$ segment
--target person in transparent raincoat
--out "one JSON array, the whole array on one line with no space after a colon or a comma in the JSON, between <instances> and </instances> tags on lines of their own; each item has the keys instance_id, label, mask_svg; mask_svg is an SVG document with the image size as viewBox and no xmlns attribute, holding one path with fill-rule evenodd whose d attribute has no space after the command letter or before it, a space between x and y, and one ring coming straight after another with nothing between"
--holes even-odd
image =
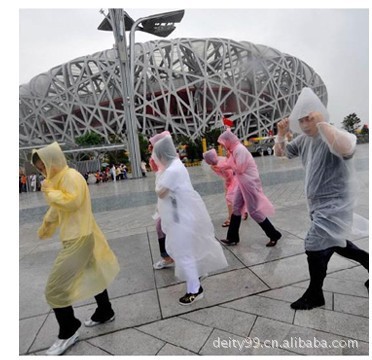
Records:
<instances>
[{"instance_id":1,"label":"person in transparent raincoat","mask_svg":"<svg viewBox=\"0 0 372 360\"><path fill-rule=\"evenodd\" d=\"M83 176L74 169L68 167L65 157L58 143L55 142L45 147L32 152L32 164L46 177L42 184L42 188L49 208L38 231L39 238L46 239L51 237L59 227L62 247L55 261L47 282L45 294L48 303L54 311L59 327L58 339L47 352L48 355L57 355L61 354L78 340L78 330L82 323L74 315L72 304L78 301L88 299L94 295L98 306L91 318L84 322L89 327L113 320L115 315L108 297L107 288L119 272L119 265L116 257L110 248L104 235L98 226L93 216L89 191L87 184Z\"/></svg>"},{"instance_id":2,"label":"person in transparent raincoat","mask_svg":"<svg viewBox=\"0 0 372 360\"><path fill-rule=\"evenodd\" d=\"M234 197L238 187L238 183L236 178L232 169L224 169L223 165L227 158L218 155L215 149L211 149L203 153L203 158L206 164L210 165L213 172L224 180L225 194L225 198L228 211L228 217L221 226L224 227L228 227L230 224L230 220L232 213L233 203ZM246 220L248 215L246 206L244 206L241 214L243 220Z\"/></svg>"},{"instance_id":3,"label":"person in transparent raincoat","mask_svg":"<svg viewBox=\"0 0 372 360\"><path fill-rule=\"evenodd\" d=\"M268 217L274 214L274 207L270 201L263 192L262 185L256 163L248 149L242 144L237 136L229 128L219 136L218 141L230 154L225 163L221 166L225 169L232 169L238 182L238 188L235 194L233 204L233 209L227 234L227 238L220 241L227 245L235 245L240 242L239 232L242 211L245 205L251 218L261 227L269 239L269 241L265 246L270 247L275 246L277 242L282 236L280 232L273 226Z\"/></svg>"},{"instance_id":4,"label":"person in transparent raincoat","mask_svg":"<svg viewBox=\"0 0 372 360\"><path fill-rule=\"evenodd\" d=\"M158 168L155 187L158 198L157 206L162 222L162 227L167 237L166 244L167 253L175 260L175 276L186 283L187 290L185 295L178 300L180 305L189 305L203 297L203 289L199 279L210 272L224 268L228 265L221 246L215 238L213 225L201 196L194 190L187 170L179 158L170 135L166 135L155 143L152 156Z\"/></svg>"},{"instance_id":5,"label":"person in transparent raincoat","mask_svg":"<svg viewBox=\"0 0 372 360\"><path fill-rule=\"evenodd\" d=\"M153 218L156 222L156 229L158 240L159 248L161 259L154 263L152 267L156 270L172 267L174 266L174 261L169 255L166 250L165 244L166 240L166 235L163 231L161 225L161 219L157 210ZM171 134L167 131L163 131L162 133L156 134L149 139L150 143L148 149L152 154L153 147L157 141L161 139L165 136ZM150 167L155 173L157 177L158 174L158 168L152 156L151 155L149 162Z\"/></svg>"},{"instance_id":6,"label":"person in transparent raincoat","mask_svg":"<svg viewBox=\"0 0 372 360\"><path fill-rule=\"evenodd\" d=\"M305 249L307 257L310 279L309 287L301 297L290 306L294 309L303 310L315 308L325 304L322 288L326 275L328 262L334 252L358 262L368 270L369 254L359 248L347 239L350 229L355 229L363 223L363 218L353 214L354 203L353 166L352 160L356 145L356 136L329 124L329 115L325 107L320 100L310 88L304 88L301 93L289 117L282 120L278 123L278 131L274 148L276 156L285 156L290 159L299 156L305 169L305 192L307 199L311 222L310 228L305 239ZM290 131L301 134L286 144L285 136Z\"/></svg>"}]
</instances>

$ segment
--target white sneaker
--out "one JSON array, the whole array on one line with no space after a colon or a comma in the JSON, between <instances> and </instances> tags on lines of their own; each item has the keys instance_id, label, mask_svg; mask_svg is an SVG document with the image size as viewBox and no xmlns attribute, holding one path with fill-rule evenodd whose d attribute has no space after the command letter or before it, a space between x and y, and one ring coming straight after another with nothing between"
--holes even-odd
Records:
<instances>
[{"instance_id":1,"label":"white sneaker","mask_svg":"<svg viewBox=\"0 0 372 360\"><path fill-rule=\"evenodd\" d=\"M93 321L92 319L89 319L84 322L84 325L87 327L92 327L103 324L111 322L115 319L115 315L114 314L111 318L106 321L102 322Z\"/></svg>"},{"instance_id":2,"label":"white sneaker","mask_svg":"<svg viewBox=\"0 0 372 360\"><path fill-rule=\"evenodd\" d=\"M46 355L59 355L63 354L66 350L75 344L78 340L79 335L78 332L74 332L76 333L69 338L67 339L57 339L53 345L46 351Z\"/></svg>"},{"instance_id":3,"label":"white sneaker","mask_svg":"<svg viewBox=\"0 0 372 360\"><path fill-rule=\"evenodd\" d=\"M162 259L157 262L153 264L153 268L157 270L165 268L173 267L174 265L174 261L169 262L162 258Z\"/></svg>"}]
</instances>

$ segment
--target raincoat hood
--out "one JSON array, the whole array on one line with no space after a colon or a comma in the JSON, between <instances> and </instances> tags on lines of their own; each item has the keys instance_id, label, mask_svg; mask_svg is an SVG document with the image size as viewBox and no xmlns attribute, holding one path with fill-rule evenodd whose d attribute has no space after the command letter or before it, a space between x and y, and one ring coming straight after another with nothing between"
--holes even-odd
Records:
<instances>
[{"instance_id":1,"label":"raincoat hood","mask_svg":"<svg viewBox=\"0 0 372 360\"><path fill-rule=\"evenodd\" d=\"M300 134L302 131L299 125L299 120L307 116L312 112L317 112L321 113L323 117L325 122L329 123L329 116L328 112L326 108L318 97L311 88L307 87L303 88L289 117L289 126L292 132Z\"/></svg>"},{"instance_id":2,"label":"raincoat hood","mask_svg":"<svg viewBox=\"0 0 372 360\"><path fill-rule=\"evenodd\" d=\"M227 150L231 152L240 142L239 138L233 133L232 133L230 129L228 129L220 135L217 141L218 141L218 143L224 146Z\"/></svg>"},{"instance_id":3,"label":"raincoat hood","mask_svg":"<svg viewBox=\"0 0 372 360\"><path fill-rule=\"evenodd\" d=\"M156 163L160 168L167 168L171 163L174 159L178 159L178 155L172 139L169 134L165 134L161 139L155 142L153 150L153 156Z\"/></svg>"},{"instance_id":4,"label":"raincoat hood","mask_svg":"<svg viewBox=\"0 0 372 360\"><path fill-rule=\"evenodd\" d=\"M208 165L217 165L217 164L219 160L218 155L215 149L211 149L203 153L203 157L205 161Z\"/></svg>"},{"instance_id":5,"label":"raincoat hood","mask_svg":"<svg viewBox=\"0 0 372 360\"><path fill-rule=\"evenodd\" d=\"M67 167L67 164L65 156L57 142L53 142L53 143L43 148L39 149L34 149L32 152L32 157L36 153L39 157L42 162L44 163L46 171L46 179L50 179L59 173ZM34 166L36 165L32 163Z\"/></svg>"},{"instance_id":6,"label":"raincoat hood","mask_svg":"<svg viewBox=\"0 0 372 360\"><path fill-rule=\"evenodd\" d=\"M163 131L162 133L156 134L149 139L150 142L152 146L154 146L156 142L164 138L164 137L168 135L170 136L170 135L169 131Z\"/></svg>"}]
</instances>

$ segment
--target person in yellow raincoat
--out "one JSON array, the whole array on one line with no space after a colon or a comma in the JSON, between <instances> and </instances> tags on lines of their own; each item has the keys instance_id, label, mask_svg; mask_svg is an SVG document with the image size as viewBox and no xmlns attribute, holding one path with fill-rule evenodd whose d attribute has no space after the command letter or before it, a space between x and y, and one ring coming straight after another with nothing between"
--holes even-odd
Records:
<instances>
[{"instance_id":1,"label":"person in yellow raincoat","mask_svg":"<svg viewBox=\"0 0 372 360\"><path fill-rule=\"evenodd\" d=\"M96 311L89 320L85 321L85 326L94 326L106 322L114 320L115 315L108 297L107 288L119 272L119 265L116 257L110 248L104 235L98 226L92 213L91 202L88 186L83 176L78 172L67 165L66 159L58 143L55 142L43 148L32 151L32 164L46 177L42 184L42 188L49 208L38 231L39 238L44 239L52 237L58 227L60 231L60 238L62 242L62 248L55 261L47 282L45 294L48 303L54 311L59 325L59 333L57 341L47 350L47 355L59 355L64 352L78 340L78 329L82 324L74 315L72 304L76 302L94 296L98 305Z\"/></svg>"}]
</instances>

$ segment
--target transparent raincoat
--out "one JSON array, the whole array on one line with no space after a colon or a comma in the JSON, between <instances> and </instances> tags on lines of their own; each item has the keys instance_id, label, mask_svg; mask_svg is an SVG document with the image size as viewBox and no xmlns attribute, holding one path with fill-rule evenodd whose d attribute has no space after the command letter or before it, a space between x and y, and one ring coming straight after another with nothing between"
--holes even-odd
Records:
<instances>
[{"instance_id":1,"label":"transparent raincoat","mask_svg":"<svg viewBox=\"0 0 372 360\"><path fill-rule=\"evenodd\" d=\"M289 118L289 125L291 130L300 134L286 146L286 157L291 158L299 156L305 169L305 189L311 221L311 226L305 240L305 249L311 251L318 251L334 246L346 247L346 238L351 232L361 235L367 235L368 221L357 214L353 214L355 202L357 185L354 174L353 157L356 145L356 139L354 135L330 125L328 112L320 100L310 88L304 88L297 101ZM315 136L309 136L300 129L299 120L308 116L319 131Z\"/></svg>"},{"instance_id":2,"label":"transparent raincoat","mask_svg":"<svg viewBox=\"0 0 372 360\"><path fill-rule=\"evenodd\" d=\"M156 180L156 191L159 197L157 206L162 222L162 228L167 237L166 244L166 251L175 261L175 274L180 280L187 281L187 274L191 271L201 276L207 273L221 269L228 265L221 246L214 236L214 228L204 202L198 193L194 190L187 170L178 157L171 136L167 135L155 143L153 151L153 157L159 169ZM158 194L165 191L164 197Z\"/></svg>"},{"instance_id":3,"label":"transparent raincoat","mask_svg":"<svg viewBox=\"0 0 372 360\"><path fill-rule=\"evenodd\" d=\"M274 214L274 207L270 201L263 192L262 185L256 163L250 152L240 143L239 138L228 129L218 137L218 142L222 145L230 152L230 156L225 163L220 165L226 169L232 169L234 172L236 177L249 214L256 222L261 223L268 217Z\"/></svg>"},{"instance_id":4,"label":"transparent raincoat","mask_svg":"<svg viewBox=\"0 0 372 360\"><path fill-rule=\"evenodd\" d=\"M33 154L37 153L46 168L46 178L43 183L42 188L49 208L38 231L39 236L42 240L51 237L58 227L60 231L60 237L63 247L56 259L48 279L45 293L47 301L52 308L58 308L70 306L75 302L89 298L100 293L105 290L119 272L119 265L116 257L110 248L104 235L96 223L92 211L89 190L85 180L79 172L67 166L66 159L59 145L55 142L41 149L33 150Z\"/></svg>"}]
</instances>

